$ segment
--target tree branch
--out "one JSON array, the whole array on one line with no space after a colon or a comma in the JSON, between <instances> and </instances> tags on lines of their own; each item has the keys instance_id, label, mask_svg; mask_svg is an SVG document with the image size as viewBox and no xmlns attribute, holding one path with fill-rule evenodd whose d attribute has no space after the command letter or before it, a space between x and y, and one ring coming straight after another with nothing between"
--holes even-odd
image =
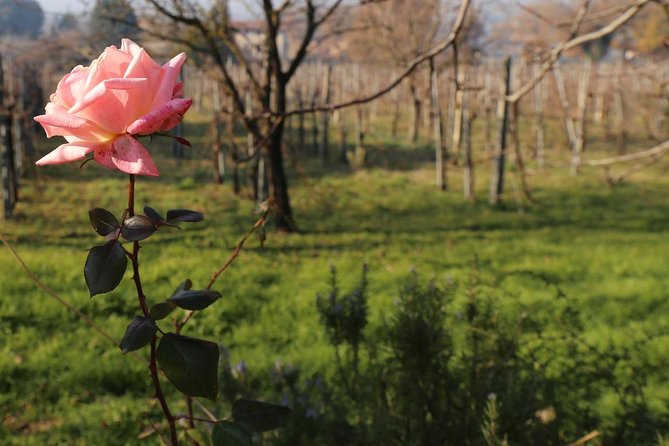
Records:
<instances>
[{"instance_id":1,"label":"tree branch","mask_svg":"<svg viewBox=\"0 0 669 446\"><path fill-rule=\"evenodd\" d=\"M453 26L446 40L429 51L410 62L402 73L385 87L372 94L347 101L333 104L326 104L319 106L308 108L290 110L281 115L285 117L300 114L319 112L331 112L340 109L367 103L385 95L396 87L406 78L414 72L418 66L439 54L449 48L457 39L462 29L464 22L471 0L462 0Z\"/></svg>"},{"instance_id":2,"label":"tree branch","mask_svg":"<svg viewBox=\"0 0 669 446\"><path fill-rule=\"evenodd\" d=\"M517 102L531 90L544 76L549 71L564 52L581 44L601 38L612 33L630 20L646 5L655 0L637 0L631 5L623 13L610 23L595 31L578 36L575 36L585 16L585 13L582 8L577 18L573 24L570 39L563 42L553 49L547 59L542 65L540 70L535 74L531 80L521 87L514 93L507 96L506 100L512 103ZM583 2L586 7L588 2Z\"/></svg>"}]
</instances>

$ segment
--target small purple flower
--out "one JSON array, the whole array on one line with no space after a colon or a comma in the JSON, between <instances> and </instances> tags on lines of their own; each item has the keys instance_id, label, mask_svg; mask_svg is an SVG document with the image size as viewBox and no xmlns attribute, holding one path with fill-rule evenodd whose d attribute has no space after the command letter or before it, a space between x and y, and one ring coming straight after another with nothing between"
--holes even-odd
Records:
<instances>
[{"instance_id":1,"label":"small purple flower","mask_svg":"<svg viewBox=\"0 0 669 446\"><path fill-rule=\"evenodd\" d=\"M237 374L241 375L245 375L248 371L248 367L246 361L242 360L234 366L234 370Z\"/></svg>"}]
</instances>

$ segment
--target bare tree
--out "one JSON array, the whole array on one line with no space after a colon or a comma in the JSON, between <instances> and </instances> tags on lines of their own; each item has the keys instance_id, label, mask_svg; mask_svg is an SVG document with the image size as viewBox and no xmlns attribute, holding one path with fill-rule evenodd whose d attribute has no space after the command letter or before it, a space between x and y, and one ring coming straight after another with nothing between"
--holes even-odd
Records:
<instances>
[{"instance_id":1,"label":"bare tree","mask_svg":"<svg viewBox=\"0 0 669 446\"><path fill-rule=\"evenodd\" d=\"M289 197L287 176L284 168L283 141L285 124L283 116L287 109L287 90L289 83L306 57L320 27L330 19L342 4L343 0L320 2L312 0L286 0L280 3L269 0L259 0L256 6L260 16L254 36L250 36L231 21L222 19L225 15L226 1L219 0L211 11L205 11L198 3L187 0L146 0L147 4L163 19L167 19L183 33L165 33L158 27L151 27L146 31L154 36L180 43L200 54L213 64L225 90L232 100L233 110L225 110L240 117L249 132L254 135L258 148L256 156L266 157L270 194L274 204L276 225L279 230L289 232L296 229ZM244 73L253 101L260 108L252 114L248 110L241 81L233 75L227 62L230 57L240 66ZM295 47L287 50L285 43L289 33L298 33Z\"/></svg>"}]
</instances>

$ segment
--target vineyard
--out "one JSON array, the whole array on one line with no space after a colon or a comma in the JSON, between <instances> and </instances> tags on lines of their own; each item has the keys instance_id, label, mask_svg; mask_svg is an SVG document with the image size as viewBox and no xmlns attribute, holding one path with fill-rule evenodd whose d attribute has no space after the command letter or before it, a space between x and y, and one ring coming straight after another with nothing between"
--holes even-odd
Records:
<instances>
[{"instance_id":1,"label":"vineyard","mask_svg":"<svg viewBox=\"0 0 669 446\"><path fill-rule=\"evenodd\" d=\"M447 26L424 50L408 58L369 57L367 62L325 53L320 42L293 50L281 26L317 31L336 12L339 2L321 4L298 25L279 5L264 5L286 21L259 29L254 23L239 21L235 32L246 33L246 44L231 39L218 54L207 46L228 25L213 12L193 18L199 37L183 32L193 25L179 8L145 13L142 45L160 64L182 50L189 57L173 90L193 104L169 133L128 134L146 147L161 176L121 175L90 155L65 165L34 165L60 144L35 121L74 64L90 65L90 58L29 39L0 39L0 129L2 204L0 227L0 445L133 445L137 444L248 445L669 445L669 327L667 289L669 214L666 154L669 150L669 58L613 47L608 58L574 49L624 28L649 3L642 0L602 9L583 1L567 23L572 32L543 52L526 49L511 56L477 48L465 37L471 28L469 1L452 2ZM209 340L218 346L214 397L186 392L154 348L167 336ZM118 245L124 262L118 283L98 293L92 290L88 261L101 239ZM129 322L143 313L155 329L143 345L128 349ZM213 299L204 307L173 306L174 296L190 290ZM146 25L157 16L174 20L179 42ZM104 232L88 209L108 209L122 218ZM251 422L240 414L239 401L287 411L255 415ZM131 218L149 220L148 236L126 231ZM152 316L155 305L172 305L163 317Z\"/></svg>"}]
</instances>

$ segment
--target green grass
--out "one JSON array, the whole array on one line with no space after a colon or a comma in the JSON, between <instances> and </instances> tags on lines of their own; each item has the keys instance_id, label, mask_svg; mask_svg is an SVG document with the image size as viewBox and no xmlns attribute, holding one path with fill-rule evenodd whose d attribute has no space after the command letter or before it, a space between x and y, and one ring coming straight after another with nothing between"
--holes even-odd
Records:
<instances>
[{"instance_id":1,"label":"green grass","mask_svg":"<svg viewBox=\"0 0 669 446\"><path fill-rule=\"evenodd\" d=\"M529 178L538 204L517 206L512 189L514 170L510 171L505 205L494 209L485 203L489 165L479 166L477 176L478 204L469 204L462 198L460 168L452 168L451 191L441 192L434 189L429 147L411 149L381 139L382 129L368 138L370 168L356 173L342 167L324 171L317 162L301 157L298 167L307 174L291 176L292 203L301 233L292 235L269 232L263 247L256 238L250 239L241 256L216 284L224 299L195 317L185 333L209 338L227 347L232 363L244 360L259 376L279 361L298 365L306 374L331 372L332 351L326 344L315 306L315 294L328 292L329 266L337 266L343 287L357 282L361 263L369 264L371 326L377 326L392 310L401 283L413 268L423 277L466 284L476 260L483 283L501 296L538 309L555 299L555 283L578 305L588 338L630 341L643 332L659 337L646 346L649 367L665 363L669 350L669 256L669 179L662 164L640 173L615 190L607 188L599 171L587 170L573 178L563 169L538 171ZM150 401L151 392L146 366L116 348L35 285L4 246L0 250L0 444L137 444L139 434L161 418L158 406ZM14 219L2 223L2 230L35 274L63 298L87 314L104 329L119 339L137 310L129 271L119 288L106 295L88 298L82 272L87 248L100 241L88 224L87 209L102 205L120 215L125 207L127 179L90 163L81 172L75 164L40 169L37 180L24 181ZM206 222L184 226L182 231L165 228L144 243L141 253L142 280L150 303L162 300L186 277L201 288L256 219L253 203L233 195L229 186L212 185L202 126L192 128L196 148L188 159L177 162L164 155L156 158L162 177L138 180L137 206L148 204L159 210L183 206L205 212ZM669 386L659 371L647 390L658 412L665 412ZM615 411L615 402L602 395L601 412ZM167 389L177 412L184 411L174 391ZM566 159L555 147L548 156ZM154 435L145 444L158 443Z\"/></svg>"}]
</instances>

